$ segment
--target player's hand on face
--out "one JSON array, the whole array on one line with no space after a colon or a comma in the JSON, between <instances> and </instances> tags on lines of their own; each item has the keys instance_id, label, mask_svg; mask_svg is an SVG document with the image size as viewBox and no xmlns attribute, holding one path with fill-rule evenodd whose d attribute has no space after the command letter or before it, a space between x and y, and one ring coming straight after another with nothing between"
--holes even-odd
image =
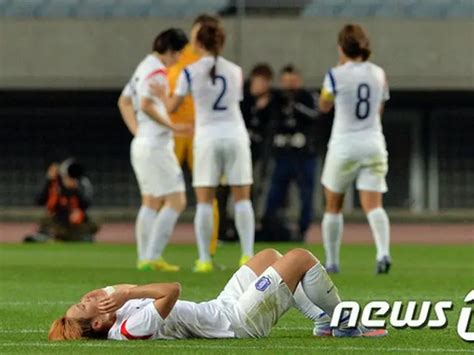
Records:
<instances>
[{"instance_id":1,"label":"player's hand on face","mask_svg":"<svg viewBox=\"0 0 474 355\"><path fill-rule=\"evenodd\" d=\"M115 292L108 296L100 300L98 306L100 313L104 314L114 312L123 306L128 299L126 290L116 290Z\"/></svg>"},{"instance_id":2,"label":"player's hand on face","mask_svg":"<svg viewBox=\"0 0 474 355\"><path fill-rule=\"evenodd\" d=\"M87 293L81 298L81 300L92 299L96 299L98 300L107 297L107 293L102 289L96 289L98 290L94 290Z\"/></svg>"},{"instance_id":3,"label":"player's hand on face","mask_svg":"<svg viewBox=\"0 0 474 355\"><path fill-rule=\"evenodd\" d=\"M154 96L155 96L161 99L162 101L166 96L166 88L164 85L157 83L152 82L149 86L150 93Z\"/></svg>"}]
</instances>

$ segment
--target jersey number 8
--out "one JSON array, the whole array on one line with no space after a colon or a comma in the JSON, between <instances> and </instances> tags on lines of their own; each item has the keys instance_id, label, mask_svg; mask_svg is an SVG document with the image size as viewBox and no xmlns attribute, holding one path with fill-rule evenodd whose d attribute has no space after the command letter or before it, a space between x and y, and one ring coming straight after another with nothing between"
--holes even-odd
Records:
<instances>
[{"instance_id":1,"label":"jersey number 8","mask_svg":"<svg viewBox=\"0 0 474 355\"><path fill-rule=\"evenodd\" d=\"M370 96L370 88L368 84L364 83L363 83L358 86L357 92L357 96L358 100L356 106L356 117L360 120L366 119L369 115L370 111L370 104L369 100Z\"/></svg>"},{"instance_id":2,"label":"jersey number 8","mask_svg":"<svg viewBox=\"0 0 474 355\"><path fill-rule=\"evenodd\" d=\"M218 82L222 83L222 88L216 100L213 105L213 110L218 111L222 111L227 110L227 107L222 105L221 101L226 92L227 88L227 83L225 77L224 77L220 75L215 75L215 80L216 84Z\"/></svg>"}]
</instances>

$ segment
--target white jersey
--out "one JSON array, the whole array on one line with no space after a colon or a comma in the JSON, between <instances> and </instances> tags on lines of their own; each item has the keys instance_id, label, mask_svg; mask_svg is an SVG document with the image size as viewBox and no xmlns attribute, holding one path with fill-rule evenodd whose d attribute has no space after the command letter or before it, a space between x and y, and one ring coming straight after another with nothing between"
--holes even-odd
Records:
<instances>
[{"instance_id":1,"label":"white jersey","mask_svg":"<svg viewBox=\"0 0 474 355\"><path fill-rule=\"evenodd\" d=\"M197 303L185 301L178 301L167 318L163 320L153 303L154 299L137 299L126 302L116 313L116 320L108 333L108 339L119 340L150 339L175 339L198 338L233 338L235 335L231 328L231 324L220 302L216 300L207 302Z\"/></svg>"},{"instance_id":2,"label":"white jersey","mask_svg":"<svg viewBox=\"0 0 474 355\"><path fill-rule=\"evenodd\" d=\"M246 137L248 140L248 135L240 109L239 103L243 98L243 82L242 69L237 65L219 56L216 63L216 75L214 84L209 74L215 61L214 57L207 56L188 66L180 73L174 95L185 96L189 93L192 94L195 107L196 115L195 139L198 140L204 139Z\"/></svg>"},{"instance_id":3,"label":"white jersey","mask_svg":"<svg viewBox=\"0 0 474 355\"><path fill-rule=\"evenodd\" d=\"M383 138L380 113L380 109L383 102L389 99L389 93L385 73L382 68L370 62L356 62L350 61L342 65L333 68L326 74L323 85L323 95L328 95L334 97L335 103L335 113L334 122L331 135L331 141L348 134L359 134L369 139L372 136L379 138Z\"/></svg>"},{"instance_id":4,"label":"white jersey","mask_svg":"<svg viewBox=\"0 0 474 355\"><path fill-rule=\"evenodd\" d=\"M172 138L172 131L168 128L160 124L141 110L140 103L142 98L149 98L153 100L159 113L165 118L169 119L166 108L163 102L149 92L150 84L155 83L168 86L166 69L162 62L155 55L149 54L145 58L137 67L132 77L125 87L122 92L123 96L131 97L136 115L138 127L136 138L149 144L169 144Z\"/></svg>"}]
</instances>

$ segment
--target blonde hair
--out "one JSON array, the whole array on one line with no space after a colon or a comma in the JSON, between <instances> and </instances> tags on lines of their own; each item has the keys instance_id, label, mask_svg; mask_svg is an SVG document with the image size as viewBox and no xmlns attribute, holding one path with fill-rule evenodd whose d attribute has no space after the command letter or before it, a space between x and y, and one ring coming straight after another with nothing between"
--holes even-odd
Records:
<instances>
[{"instance_id":1,"label":"blonde hair","mask_svg":"<svg viewBox=\"0 0 474 355\"><path fill-rule=\"evenodd\" d=\"M63 316L53 322L50 328L48 335L48 340L54 341L75 340L83 338L84 334L87 330L86 327L91 328L89 322L86 323L85 320L81 320L69 318Z\"/></svg>"}]
</instances>

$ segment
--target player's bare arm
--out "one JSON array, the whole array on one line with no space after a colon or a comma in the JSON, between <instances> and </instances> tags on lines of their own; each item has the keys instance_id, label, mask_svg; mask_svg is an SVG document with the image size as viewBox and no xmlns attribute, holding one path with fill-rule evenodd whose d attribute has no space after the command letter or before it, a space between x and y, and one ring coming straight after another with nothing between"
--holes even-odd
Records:
<instances>
[{"instance_id":1,"label":"player's bare arm","mask_svg":"<svg viewBox=\"0 0 474 355\"><path fill-rule=\"evenodd\" d=\"M120 95L118 102L118 106L123 120L126 125L134 137L137 131L137 122L135 114L131 97Z\"/></svg>"},{"instance_id":2,"label":"player's bare arm","mask_svg":"<svg viewBox=\"0 0 474 355\"><path fill-rule=\"evenodd\" d=\"M155 96L159 98L165 105L168 112L172 113L176 112L184 100L184 96L176 95L168 96L166 92L166 87L162 85L155 83L150 83L150 92Z\"/></svg>"},{"instance_id":3,"label":"player's bare arm","mask_svg":"<svg viewBox=\"0 0 474 355\"><path fill-rule=\"evenodd\" d=\"M319 111L323 113L327 113L331 111L334 105L334 101L332 96L328 93L327 94L324 90L321 93L320 97L319 95Z\"/></svg>"},{"instance_id":4,"label":"player's bare arm","mask_svg":"<svg viewBox=\"0 0 474 355\"><path fill-rule=\"evenodd\" d=\"M162 125L170 129L173 129L173 124L167 119L160 114L157 109L153 100L150 98L145 97L141 99L140 103L140 107L142 111L152 118L157 122Z\"/></svg>"},{"instance_id":5,"label":"player's bare arm","mask_svg":"<svg viewBox=\"0 0 474 355\"><path fill-rule=\"evenodd\" d=\"M143 298L151 298L155 299L154 304L155 307L163 319L167 317L173 308L181 293L181 285L176 282L171 283L158 283L132 287L124 287L117 289L112 293L99 301L98 307L100 312L104 314L114 312L124 305L128 300Z\"/></svg>"}]
</instances>

